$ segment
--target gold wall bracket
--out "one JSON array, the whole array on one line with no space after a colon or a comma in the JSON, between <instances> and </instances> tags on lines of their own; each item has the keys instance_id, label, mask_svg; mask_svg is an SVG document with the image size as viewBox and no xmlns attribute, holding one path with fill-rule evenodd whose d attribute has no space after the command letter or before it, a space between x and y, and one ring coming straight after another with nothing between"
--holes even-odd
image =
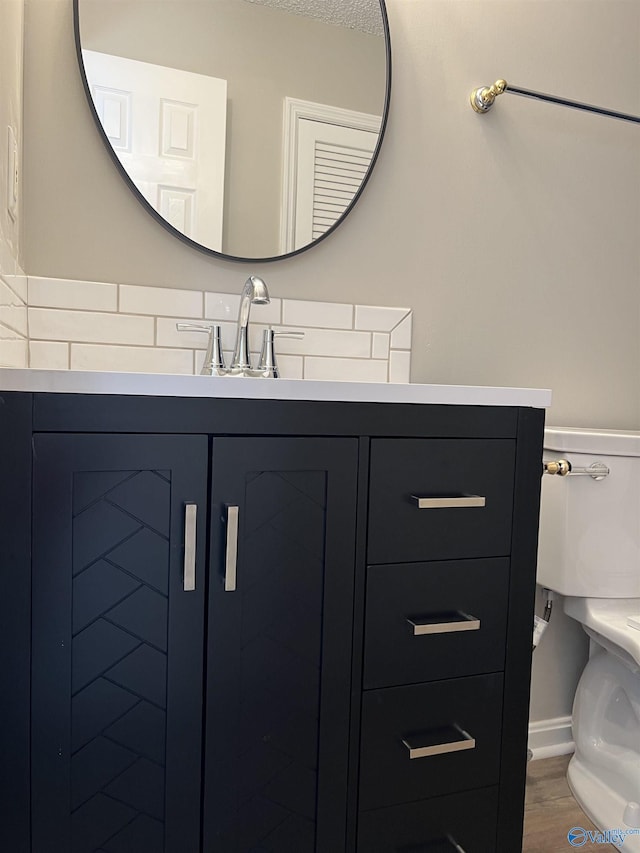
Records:
<instances>
[{"instance_id":1,"label":"gold wall bracket","mask_svg":"<svg viewBox=\"0 0 640 853\"><path fill-rule=\"evenodd\" d=\"M508 84L505 80L499 79L489 87L480 87L473 90L470 96L470 103L475 112L480 113L485 113L490 110L494 103L497 96L505 92Z\"/></svg>"},{"instance_id":2,"label":"gold wall bracket","mask_svg":"<svg viewBox=\"0 0 640 853\"><path fill-rule=\"evenodd\" d=\"M488 87L480 87L473 90L470 96L470 103L475 112L481 114L488 112L493 105L497 96L505 92L516 95L592 113L616 119L640 124L640 116L630 114L612 110L593 105L523 88L512 84L508 85L505 80L500 79Z\"/></svg>"}]
</instances>

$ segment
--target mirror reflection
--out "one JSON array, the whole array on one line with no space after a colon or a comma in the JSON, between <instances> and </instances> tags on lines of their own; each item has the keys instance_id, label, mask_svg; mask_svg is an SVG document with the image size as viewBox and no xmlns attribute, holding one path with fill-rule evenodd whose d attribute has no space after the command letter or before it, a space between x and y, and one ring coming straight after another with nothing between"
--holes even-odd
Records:
<instances>
[{"instance_id":1,"label":"mirror reflection","mask_svg":"<svg viewBox=\"0 0 640 853\"><path fill-rule=\"evenodd\" d=\"M352 207L374 164L384 127L389 91L389 42L382 0L81 0L74 0L78 48L90 100L108 146L129 182L155 215L175 232L204 249L234 259L266 260L304 250L336 227Z\"/></svg>"}]
</instances>

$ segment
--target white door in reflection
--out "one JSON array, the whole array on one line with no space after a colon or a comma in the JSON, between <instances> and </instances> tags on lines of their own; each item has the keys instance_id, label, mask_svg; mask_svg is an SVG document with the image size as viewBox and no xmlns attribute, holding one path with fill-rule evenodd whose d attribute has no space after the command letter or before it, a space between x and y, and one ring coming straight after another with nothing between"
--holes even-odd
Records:
<instances>
[{"instance_id":1,"label":"white door in reflection","mask_svg":"<svg viewBox=\"0 0 640 853\"><path fill-rule=\"evenodd\" d=\"M94 103L104 131L125 170L141 194L154 209L175 228L188 237L217 251L221 251L223 214L227 99L227 85L225 80L84 49L82 55Z\"/></svg>"}]
</instances>

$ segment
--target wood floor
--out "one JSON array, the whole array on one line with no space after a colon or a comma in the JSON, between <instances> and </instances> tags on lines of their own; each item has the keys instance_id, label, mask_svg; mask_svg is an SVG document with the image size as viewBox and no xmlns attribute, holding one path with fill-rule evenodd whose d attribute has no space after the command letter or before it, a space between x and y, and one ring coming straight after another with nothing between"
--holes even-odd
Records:
<instances>
[{"instance_id":1,"label":"wood floor","mask_svg":"<svg viewBox=\"0 0 640 853\"><path fill-rule=\"evenodd\" d=\"M523 853L567 853L574 848L568 843L567 834L573 826L579 826L587 830L596 829L575 801L570 792L566 779L566 771L570 756L559 757L529 762L527 770L527 782L525 806L525 825ZM597 850L603 853L618 853L612 845L597 845Z\"/></svg>"}]
</instances>

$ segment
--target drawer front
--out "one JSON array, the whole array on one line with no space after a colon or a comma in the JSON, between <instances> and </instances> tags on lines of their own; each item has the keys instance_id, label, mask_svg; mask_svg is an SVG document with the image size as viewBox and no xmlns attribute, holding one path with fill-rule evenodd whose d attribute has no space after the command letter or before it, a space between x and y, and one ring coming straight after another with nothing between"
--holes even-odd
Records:
<instances>
[{"instance_id":1,"label":"drawer front","mask_svg":"<svg viewBox=\"0 0 640 853\"><path fill-rule=\"evenodd\" d=\"M371 445L368 563L384 563L496 556L504 556L510 553L511 522L514 476L515 441L480 439L375 439Z\"/></svg>"},{"instance_id":2,"label":"drawer front","mask_svg":"<svg viewBox=\"0 0 640 853\"><path fill-rule=\"evenodd\" d=\"M394 805L409 801L453 793L474 788L498 784L502 705L502 674L498 673L415 685L368 691L363 696L360 769L360 808L364 810Z\"/></svg>"},{"instance_id":3,"label":"drawer front","mask_svg":"<svg viewBox=\"0 0 640 853\"><path fill-rule=\"evenodd\" d=\"M368 569L365 632L364 689L372 689L498 671L504 668L509 562L508 558L372 566Z\"/></svg>"},{"instance_id":4,"label":"drawer front","mask_svg":"<svg viewBox=\"0 0 640 853\"><path fill-rule=\"evenodd\" d=\"M498 792L496 788L484 788L444 797L439 797L361 813L358 824L358 853L459 853L460 848L466 853L488 853L495 851L498 803Z\"/></svg>"}]
</instances>

